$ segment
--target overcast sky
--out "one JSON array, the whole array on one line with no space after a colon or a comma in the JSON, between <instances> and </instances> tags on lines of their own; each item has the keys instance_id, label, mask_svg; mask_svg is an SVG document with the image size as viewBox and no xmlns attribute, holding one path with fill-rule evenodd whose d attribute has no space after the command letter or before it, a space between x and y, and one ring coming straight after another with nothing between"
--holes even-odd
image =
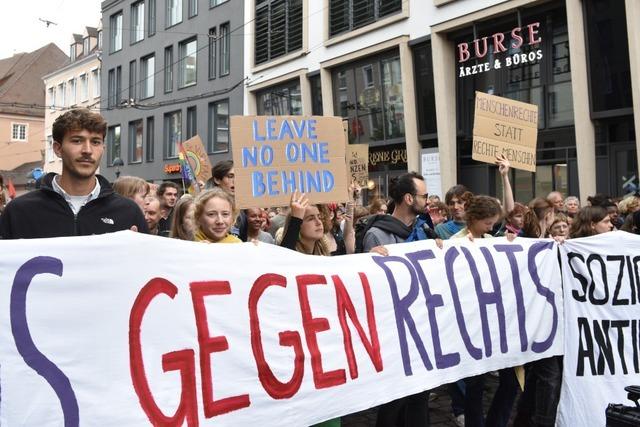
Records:
<instances>
[{"instance_id":1,"label":"overcast sky","mask_svg":"<svg viewBox=\"0 0 640 427\"><path fill-rule=\"evenodd\" d=\"M97 27L100 19L100 8L101 0L0 0L1 4L0 23L0 58L5 58L11 56L15 53L32 51L51 42L56 43L68 56L72 33L82 34L85 26ZM39 18L51 21L57 24L48 27Z\"/></svg>"}]
</instances>

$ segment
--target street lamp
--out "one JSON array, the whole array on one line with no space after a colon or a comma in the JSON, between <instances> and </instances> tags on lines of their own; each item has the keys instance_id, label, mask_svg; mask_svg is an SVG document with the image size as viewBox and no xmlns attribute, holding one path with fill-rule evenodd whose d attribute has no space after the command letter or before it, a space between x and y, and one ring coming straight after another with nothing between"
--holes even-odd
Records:
<instances>
[{"instance_id":1,"label":"street lamp","mask_svg":"<svg viewBox=\"0 0 640 427\"><path fill-rule=\"evenodd\" d=\"M115 175L117 180L119 178L120 174L120 167L125 165L122 159L118 157L116 157L113 161L112 166L115 166L116 168Z\"/></svg>"}]
</instances>

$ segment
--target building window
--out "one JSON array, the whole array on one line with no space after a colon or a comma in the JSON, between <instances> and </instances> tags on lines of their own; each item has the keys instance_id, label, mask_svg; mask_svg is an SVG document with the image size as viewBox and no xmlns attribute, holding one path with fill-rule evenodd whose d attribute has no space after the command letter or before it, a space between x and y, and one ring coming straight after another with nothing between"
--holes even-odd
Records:
<instances>
[{"instance_id":1,"label":"building window","mask_svg":"<svg viewBox=\"0 0 640 427\"><path fill-rule=\"evenodd\" d=\"M101 30L100 29L97 33L97 48L98 50L102 50L103 46L103 31Z\"/></svg>"},{"instance_id":2,"label":"building window","mask_svg":"<svg viewBox=\"0 0 640 427\"><path fill-rule=\"evenodd\" d=\"M216 27L209 29L209 35L208 42L209 40L208 53L208 57L209 61L208 68L208 75L209 79L214 79L216 76L216 48L217 44L216 33Z\"/></svg>"},{"instance_id":3,"label":"building window","mask_svg":"<svg viewBox=\"0 0 640 427\"><path fill-rule=\"evenodd\" d=\"M349 132L349 143L359 143L390 140L404 137L404 110L402 92L401 70L399 58L396 53L371 58L337 68L333 71L334 93L334 106L336 114L348 120Z\"/></svg>"},{"instance_id":4,"label":"building window","mask_svg":"<svg viewBox=\"0 0 640 427\"><path fill-rule=\"evenodd\" d=\"M153 116L147 118L147 122L146 145L146 162L154 162L154 153L155 143L154 139L155 131L155 121Z\"/></svg>"},{"instance_id":5,"label":"building window","mask_svg":"<svg viewBox=\"0 0 640 427\"><path fill-rule=\"evenodd\" d=\"M321 88L321 82L320 75L319 74L309 77L309 81L311 89L312 115L323 115L322 93Z\"/></svg>"},{"instance_id":6,"label":"building window","mask_svg":"<svg viewBox=\"0 0 640 427\"><path fill-rule=\"evenodd\" d=\"M220 76L228 75L230 71L230 34L229 23L225 23L220 25Z\"/></svg>"},{"instance_id":7,"label":"building window","mask_svg":"<svg viewBox=\"0 0 640 427\"><path fill-rule=\"evenodd\" d=\"M148 36L150 37L154 35L156 31L156 0L148 0Z\"/></svg>"},{"instance_id":8,"label":"building window","mask_svg":"<svg viewBox=\"0 0 640 427\"><path fill-rule=\"evenodd\" d=\"M64 83L59 83L57 87L57 92L58 106L61 107L66 107L66 84Z\"/></svg>"},{"instance_id":9,"label":"building window","mask_svg":"<svg viewBox=\"0 0 640 427\"><path fill-rule=\"evenodd\" d=\"M72 44L71 46L70 44L70 59L72 62L76 60L76 44Z\"/></svg>"},{"instance_id":10,"label":"building window","mask_svg":"<svg viewBox=\"0 0 640 427\"><path fill-rule=\"evenodd\" d=\"M229 0L209 0L209 2L210 8L214 7L223 3L227 2Z\"/></svg>"},{"instance_id":11,"label":"building window","mask_svg":"<svg viewBox=\"0 0 640 427\"><path fill-rule=\"evenodd\" d=\"M108 75L108 108L113 108L119 106L121 102L121 67L119 66L114 69L109 70Z\"/></svg>"},{"instance_id":12,"label":"building window","mask_svg":"<svg viewBox=\"0 0 640 427\"><path fill-rule=\"evenodd\" d=\"M170 27L182 22L182 0L166 0L166 28Z\"/></svg>"},{"instance_id":13,"label":"building window","mask_svg":"<svg viewBox=\"0 0 640 427\"><path fill-rule=\"evenodd\" d=\"M47 145L46 148L46 152L45 157L46 155L46 161L49 163L54 162L56 157L53 148L52 143L53 145L53 139L52 135L48 135L46 141Z\"/></svg>"},{"instance_id":14,"label":"building window","mask_svg":"<svg viewBox=\"0 0 640 427\"><path fill-rule=\"evenodd\" d=\"M302 0L256 0L255 29L255 64L261 64L301 49L303 44L302 23Z\"/></svg>"},{"instance_id":15,"label":"building window","mask_svg":"<svg viewBox=\"0 0 640 427\"><path fill-rule=\"evenodd\" d=\"M137 74L137 62L134 60L129 63L129 78L128 99L131 101L136 99Z\"/></svg>"},{"instance_id":16,"label":"building window","mask_svg":"<svg viewBox=\"0 0 640 427\"><path fill-rule=\"evenodd\" d=\"M189 139L197 135L197 109L195 105L191 107L187 108L187 117L186 115L187 122L187 130L186 139Z\"/></svg>"},{"instance_id":17,"label":"building window","mask_svg":"<svg viewBox=\"0 0 640 427\"><path fill-rule=\"evenodd\" d=\"M195 38L179 43L179 88L190 86L196 84L197 58L197 42Z\"/></svg>"},{"instance_id":18,"label":"building window","mask_svg":"<svg viewBox=\"0 0 640 427\"><path fill-rule=\"evenodd\" d=\"M164 151L166 159L176 158L178 155L178 143L182 142L182 123L181 118L182 116L181 111L175 111L164 115Z\"/></svg>"},{"instance_id":19,"label":"building window","mask_svg":"<svg viewBox=\"0 0 640 427\"><path fill-rule=\"evenodd\" d=\"M416 98L419 129L419 135L424 136L429 135L435 138L437 130L436 125L436 115L434 77L433 72L431 43L429 42L415 47L413 51L415 70Z\"/></svg>"},{"instance_id":20,"label":"building window","mask_svg":"<svg viewBox=\"0 0 640 427\"><path fill-rule=\"evenodd\" d=\"M12 129L11 140L14 141L27 141L27 130L28 126L27 124L13 123L12 125Z\"/></svg>"},{"instance_id":21,"label":"building window","mask_svg":"<svg viewBox=\"0 0 640 427\"><path fill-rule=\"evenodd\" d=\"M108 166L113 166L113 162L115 158L121 158L121 133L120 125L116 125L108 128L107 133L107 162Z\"/></svg>"},{"instance_id":22,"label":"building window","mask_svg":"<svg viewBox=\"0 0 640 427\"><path fill-rule=\"evenodd\" d=\"M129 163L138 163L142 162L143 140L143 120L138 120L129 123Z\"/></svg>"},{"instance_id":23,"label":"building window","mask_svg":"<svg viewBox=\"0 0 640 427\"><path fill-rule=\"evenodd\" d=\"M136 43L144 39L144 2L140 1L131 5L131 11L130 20L131 18L130 30L131 44Z\"/></svg>"},{"instance_id":24,"label":"building window","mask_svg":"<svg viewBox=\"0 0 640 427\"><path fill-rule=\"evenodd\" d=\"M72 106L76 104L76 80L71 78L68 82L69 94L69 98L68 96L69 101L69 105Z\"/></svg>"},{"instance_id":25,"label":"building window","mask_svg":"<svg viewBox=\"0 0 640 427\"><path fill-rule=\"evenodd\" d=\"M329 7L329 35L333 36L350 31L354 30L372 23L386 16L401 12L403 0L330 0Z\"/></svg>"},{"instance_id":26,"label":"building window","mask_svg":"<svg viewBox=\"0 0 640 427\"><path fill-rule=\"evenodd\" d=\"M165 48L164 55L164 89L165 93L172 92L173 88L173 46L169 46Z\"/></svg>"},{"instance_id":27,"label":"building window","mask_svg":"<svg viewBox=\"0 0 640 427\"><path fill-rule=\"evenodd\" d=\"M99 97L100 95L100 73L99 69L95 69L91 71L91 77L93 82L93 86L92 93L93 97Z\"/></svg>"},{"instance_id":28,"label":"building window","mask_svg":"<svg viewBox=\"0 0 640 427\"><path fill-rule=\"evenodd\" d=\"M89 54L90 50L90 42L89 37L85 37L83 40L83 55L86 56Z\"/></svg>"},{"instance_id":29,"label":"building window","mask_svg":"<svg viewBox=\"0 0 640 427\"><path fill-rule=\"evenodd\" d=\"M123 16L122 12L118 12L120 13L115 14L110 17L110 53L114 53L122 49L122 33L123 29L122 25L123 21Z\"/></svg>"},{"instance_id":30,"label":"building window","mask_svg":"<svg viewBox=\"0 0 640 427\"><path fill-rule=\"evenodd\" d=\"M48 104L49 108L53 110L57 107L56 102L56 91L55 87L50 87L48 90L48 100L49 98Z\"/></svg>"},{"instance_id":31,"label":"building window","mask_svg":"<svg viewBox=\"0 0 640 427\"><path fill-rule=\"evenodd\" d=\"M587 34L590 96L592 114L613 110L630 109L626 114L632 115L633 102L632 98L630 66L625 7L625 3L615 0L588 0L582 2L585 6L585 30ZM562 66L568 68L568 64L561 63L557 65L554 60L554 72L562 70Z\"/></svg>"},{"instance_id":32,"label":"building window","mask_svg":"<svg viewBox=\"0 0 640 427\"><path fill-rule=\"evenodd\" d=\"M229 103L227 99L223 101L215 102L209 104L209 119L208 150L211 153L229 152Z\"/></svg>"},{"instance_id":33,"label":"building window","mask_svg":"<svg viewBox=\"0 0 640 427\"><path fill-rule=\"evenodd\" d=\"M141 59L141 99L149 98L154 96L155 82L155 55L151 55Z\"/></svg>"},{"instance_id":34,"label":"building window","mask_svg":"<svg viewBox=\"0 0 640 427\"><path fill-rule=\"evenodd\" d=\"M257 107L258 115L302 115L302 109L301 95L299 78L292 81L262 90L256 93Z\"/></svg>"},{"instance_id":35,"label":"building window","mask_svg":"<svg viewBox=\"0 0 640 427\"><path fill-rule=\"evenodd\" d=\"M188 17L191 18L197 16L198 12L198 0L188 0Z\"/></svg>"},{"instance_id":36,"label":"building window","mask_svg":"<svg viewBox=\"0 0 640 427\"><path fill-rule=\"evenodd\" d=\"M88 77L86 73L85 74L81 74L79 78L80 80L80 102L84 102L88 100Z\"/></svg>"}]
</instances>

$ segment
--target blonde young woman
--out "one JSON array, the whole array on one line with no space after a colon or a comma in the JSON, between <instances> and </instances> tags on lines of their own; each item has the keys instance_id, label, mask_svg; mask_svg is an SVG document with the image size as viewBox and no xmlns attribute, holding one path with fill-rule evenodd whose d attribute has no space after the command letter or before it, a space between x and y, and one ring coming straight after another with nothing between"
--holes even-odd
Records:
<instances>
[{"instance_id":1,"label":"blonde young woman","mask_svg":"<svg viewBox=\"0 0 640 427\"><path fill-rule=\"evenodd\" d=\"M195 200L195 209L194 214L196 226L194 240L209 243L241 243L241 240L230 234L230 230L236 219L236 214L233 196L218 187L199 194Z\"/></svg>"},{"instance_id":2,"label":"blonde young woman","mask_svg":"<svg viewBox=\"0 0 640 427\"><path fill-rule=\"evenodd\" d=\"M142 211L144 212L145 199L150 191L150 184L141 178L133 176L120 176L112 185L113 191L122 196L130 199L137 203Z\"/></svg>"}]
</instances>

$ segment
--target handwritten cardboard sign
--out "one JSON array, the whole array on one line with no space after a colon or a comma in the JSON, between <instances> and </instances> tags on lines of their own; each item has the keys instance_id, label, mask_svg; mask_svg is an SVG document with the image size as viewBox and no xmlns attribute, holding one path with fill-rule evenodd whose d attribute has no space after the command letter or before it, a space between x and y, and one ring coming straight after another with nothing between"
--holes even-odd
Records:
<instances>
[{"instance_id":1,"label":"handwritten cardboard sign","mask_svg":"<svg viewBox=\"0 0 640 427\"><path fill-rule=\"evenodd\" d=\"M296 190L307 194L311 203L343 202L348 200L348 183L346 165L346 150L343 127L341 118L316 116L232 116L231 121L231 137L233 141L233 156L236 176L235 187L236 204L238 208L281 206L288 205L292 194Z\"/></svg>"},{"instance_id":2,"label":"handwritten cardboard sign","mask_svg":"<svg viewBox=\"0 0 640 427\"><path fill-rule=\"evenodd\" d=\"M361 187L366 187L369 177L368 170L369 148L368 144L352 144L347 146L348 158L348 164L351 182L356 182Z\"/></svg>"},{"instance_id":3,"label":"handwritten cardboard sign","mask_svg":"<svg viewBox=\"0 0 640 427\"><path fill-rule=\"evenodd\" d=\"M484 162L494 164L497 155L504 154L509 160L512 167L534 172L536 168L536 155L538 116L538 106L483 93L476 91L472 154L472 159Z\"/></svg>"},{"instance_id":4,"label":"handwritten cardboard sign","mask_svg":"<svg viewBox=\"0 0 640 427\"><path fill-rule=\"evenodd\" d=\"M186 159L190 164L197 180L205 183L212 177L211 164L206 150L200 137L197 135L182 143L186 153Z\"/></svg>"}]
</instances>

